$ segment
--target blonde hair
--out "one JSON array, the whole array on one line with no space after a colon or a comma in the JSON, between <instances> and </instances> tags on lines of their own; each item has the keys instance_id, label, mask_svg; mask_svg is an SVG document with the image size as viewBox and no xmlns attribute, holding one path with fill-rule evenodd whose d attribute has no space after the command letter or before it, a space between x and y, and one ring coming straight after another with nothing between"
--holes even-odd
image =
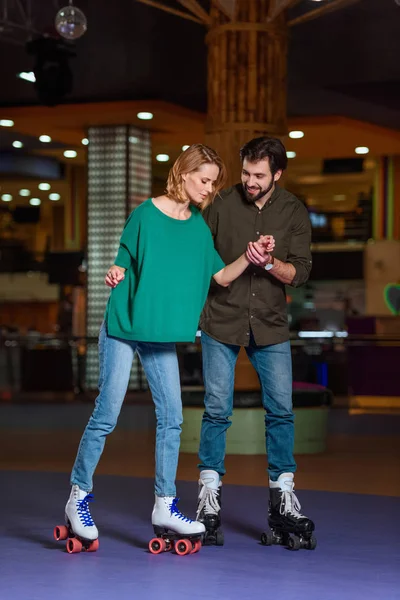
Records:
<instances>
[{"instance_id":1,"label":"blonde hair","mask_svg":"<svg viewBox=\"0 0 400 600\"><path fill-rule=\"evenodd\" d=\"M193 144L186 150L181 153L170 170L167 181L166 193L167 197L174 200L179 203L187 202L188 199L184 191L184 181L181 175L197 171L203 164L215 164L219 169L219 173L215 183L213 192L200 204L201 211L212 203L217 193L224 187L227 177L227 171L224 163L217 153L210 147L200 144Z\"/></svg>"}]
</instances>

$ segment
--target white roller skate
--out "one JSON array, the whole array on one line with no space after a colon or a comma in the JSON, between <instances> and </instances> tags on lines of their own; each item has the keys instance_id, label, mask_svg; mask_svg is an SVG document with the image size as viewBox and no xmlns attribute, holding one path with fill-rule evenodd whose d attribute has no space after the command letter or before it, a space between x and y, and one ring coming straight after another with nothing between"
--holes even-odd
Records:
<instances>
[{"instance_id":1,"label":"white roller skate","mask_svg":"<svg viewBox=\"0 0 400 600\"><path fill-rule=\"evenodd\" d=\"M156 496L152 516L152 523L156 537L149 542L149 549L151 553L156 554L174 549L178 555L192 554L200 550L205 529L204 524L197 521L194 521L182 514L177 507L178 498L172 497L160 497Z\"/></svg>"},{"instance_id":2,"label":"white roller skate","mask_svg":"<svg viewBox=\"0 0 400 600\"><path fill-rule=\"evenodd\" d=\"M81 490L78 485L73 485L71 491L68 501L65 508L65 526L56 526L54 530L54 537L57 541L67 539L66 547L69 553L76 553L83 550L92 552L97 550L99 546L98 535L98 530L92 518L89 508L89 502L93 501L93 495Z\"/></svg>"}]
</instances>

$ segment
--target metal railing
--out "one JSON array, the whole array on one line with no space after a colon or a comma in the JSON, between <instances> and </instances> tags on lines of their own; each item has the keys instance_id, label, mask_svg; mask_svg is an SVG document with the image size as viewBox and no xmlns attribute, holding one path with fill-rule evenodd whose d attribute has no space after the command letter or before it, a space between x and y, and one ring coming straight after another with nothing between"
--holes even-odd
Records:
<instances>
[{"instance_id":1,"label":"metal railing","mask_svg":"<svg viewBox=\"0 0 400 600\"><path fill-rule=\"evenodd\" d=\"M299 332L291 334L293 380L323 385L331 389L335 395L379 395L400 396L400 335L345 335L343 331L327 335L327 332L308 332L306 337ZM0 335L0 392L3 398L13 399L23 394L50 392L56 395L66 393L79 395L94 391L86 386L87 376L86 356L89 347L97 346L97 338L34 334L22 336L7 333ZM201 345L198 339L194 344L177 344L182 387L202 387ZM133 367L130 390L142 392L148 389L143 370L138 359Z\"/></svg>"}]
</instances>

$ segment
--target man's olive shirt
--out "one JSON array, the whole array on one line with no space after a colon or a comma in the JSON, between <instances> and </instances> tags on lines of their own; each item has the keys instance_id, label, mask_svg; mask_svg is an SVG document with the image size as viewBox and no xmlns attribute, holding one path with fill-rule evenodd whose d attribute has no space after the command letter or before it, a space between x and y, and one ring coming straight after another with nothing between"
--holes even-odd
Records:
<instances>
[{"instance_id":1,"label":"man's olive shirt","mask_svg":"<svg viewBox=\"0 0 400 600\"><path fill-rule=\"evenodd\" d=\"M277 186L272 195L261 210L244 195L242 185L238 184L222 192L203 213L204 218L211 230L214 239L215 247L226 265L234 261L245 251L249 241L256 241L260 235L273 235L276 243L273 256L286 263L291 263L297 272L291 285L295 287L301 286L308 280L312 265L310 246L311 240L311 225L307 210L303 203L288 191ZM258 346L267 345L285 342L289 339L285 285L278 280L268 271L251 263L244 273L227 288L218 285L212 282L206 304L201 317L200 328L211 337L224 343L248 347L251 331Z\"/></svg>"}]
</instances>

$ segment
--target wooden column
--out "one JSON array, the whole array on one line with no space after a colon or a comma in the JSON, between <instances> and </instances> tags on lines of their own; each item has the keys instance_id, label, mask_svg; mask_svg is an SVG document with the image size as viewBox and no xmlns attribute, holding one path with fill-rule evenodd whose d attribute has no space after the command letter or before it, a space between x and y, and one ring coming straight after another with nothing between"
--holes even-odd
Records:
<instances>
[{"instance_id":1,"label":"wooden column","mask_svg":"<svg viewBox=\"0 0 400 600\"><path fill-rule=\"evenodd\" d=\"M272 21L267 21L271 0L236 0L232 19L220 10L220 4L212 0L210 15L211 19L209 32L207 36L208 52L208 112L206 126L206 143L218 151L226 162L231 183L237 180L240 171L239 150L244 143L254 137L268 134L278 136L285 135L287 131L286 114L287 25L285 11Z\"/></svg>"}]
</instances>

